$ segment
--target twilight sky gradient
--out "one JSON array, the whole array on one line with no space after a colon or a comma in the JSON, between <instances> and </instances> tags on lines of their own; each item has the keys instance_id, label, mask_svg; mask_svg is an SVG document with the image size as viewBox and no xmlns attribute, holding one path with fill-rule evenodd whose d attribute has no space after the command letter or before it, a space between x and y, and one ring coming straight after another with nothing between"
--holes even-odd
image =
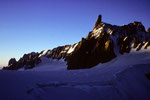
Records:
<instances>
[{"instance_id":1,"label":"twilight sky gradient","mask_svg":"<svg viewBox=\"0 0 150 100\"><path fill-rule=\"evenodd\" d=\"M81 37L85 37L93 28L98 15L102 14L103 17L102 20L109 23L118 25L127 24L134 21L142 21L142 22L146 28L150 27L150 0L0 0L0 66L7 65L8 60L13 57L18 59L24 55L22 54L33 52L31 51L39 52L46 49L51 49L58 46L68 44L73 44L81 39Z\"/></svg>"}]
</instances>

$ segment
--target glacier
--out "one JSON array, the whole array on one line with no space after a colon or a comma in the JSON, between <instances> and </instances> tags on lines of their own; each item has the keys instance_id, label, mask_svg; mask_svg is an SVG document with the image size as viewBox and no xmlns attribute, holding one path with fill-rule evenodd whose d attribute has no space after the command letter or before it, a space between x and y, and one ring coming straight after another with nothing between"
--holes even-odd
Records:
<instances>
[{"instance_id":1,"label":"glacier","mask_svg":"<svg viewBox=\"0 0 150 100\"><path fill-rule=\"evenodd\" d=\"M143 100L150 100L150 80L146 76L146 74L150 74L150 48L139 51L135 51L134 49L128 54L120 55L116 58L109 62L102 64L100 64L93 68L89 69L70 70L66 70L66 62L62 60L59 61L55 60L45 60L48 58L41 58L46 62L43 62L36 67L37 68L27 70L21 69L17 71L5 70L0 70L0 100L84 100L82 99L89 100Z\"/></svg>"}]
</instances>

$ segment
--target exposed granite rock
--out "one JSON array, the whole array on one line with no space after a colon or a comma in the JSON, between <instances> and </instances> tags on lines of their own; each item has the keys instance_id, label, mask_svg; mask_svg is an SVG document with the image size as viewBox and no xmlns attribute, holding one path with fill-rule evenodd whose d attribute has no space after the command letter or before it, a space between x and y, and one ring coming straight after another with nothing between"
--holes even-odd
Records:
<instances>
[{"instance_id":1,"label":"exposed granite rock","mask_svg":"<svg viewBox=\"0 0 150 100\"><path fill-rule=\"evenodd\" d=\"M150 47L150 36L146 36L146 34L145 27L141 24L143 23L139 22L136 21L127 25L121 26L112 25L105 23L104 24L101 20L101 15L99 15L94 27L94 29L90 32L88 34L86 38L81 40L72 54L67 57L67 61L68 67L67 69L77 69L90 68L100 63L104 63L109 61L116 57L118 53L121 54L128 53L132 50L131 49L139 50L144 46L145 50L149 45Z\"/></svg>"},{"instance_id":2,"label":"exposed granite rock","mask_svg":"<svg viewBox=\"0 0 150 100\"><path fill-rule=\"evenodd\" d=\"M41 57L42 56L44 56L48 58L60 60L58 59L65 59L67 55L70 55L67 53L68 51L71 47L71 45L66 45L64 46L60 46L56 48L52 49L54 50L50 50L44 51L46 50L39 52L41 53L37 53L33 52L28 54L24 54L22 58L21 58L17 61L16 62L15 58L10 59L9 63L7 67L3 67L3 70L16 70L22 68L27 69L31 69L33 68L38 64L42 62Z\"/></svg>"},{"instance_id":3,"label":"exposed granite rock","mask_svg":"<svg viewBox=\"0 0 150 100\"><path fill-rule=\"evenodd\" d=\"M25 55L17 61L14 58L10 60L8 66L3 68L4 69L15 70L21 68L29 69L33 68L38 64L42 62L41 59L42 56L52 59L58 59L56 60L65 59L66 62L67 60L67 65L68 65L67 69L81 69L90 68L95 66L100 63L105 63L111 60L116 57L117 57L118 54L130 53L131 49L135 49L136 51L141 50L141 48L147 49L150 45L150 28L146 31L144 26L143 26L141 22L136 21L127 25L119 26L113 25L106 23L102 22L102 17L103 16L99 15L97 21L96 19L95 25L92 31L87 34L86 38L82 38L80 42L73 44L75 45L70 45L60 46L55 48L51 50L45 50L38 53L33 52Z\"/></svg>"},{"instance_id":4,"label":"exposed granite rock","mask_svg":"<svg viewBox=\"0 0 150 100\"><path fill-rule=\"evenodd\" d=\"M94 28L97 28L98 26L102 21L102 17L103 16L99 15L97 21L96 20Z\"/></svg>"},{"instance_id":5,"label":"exposed granite rock","mask_svg":"<svg viewBox=\"0 0 150 100\"><path fill-rule=\"evenodd\" d=\"M38 64L42 61L41 60L38 56L39 56L39 53L38 53L33 52L28 54L24 54L24 56L17 61L14 60L14 57L12 60L11 58L9 62L11 63L6 67L3 67L4 70L16 70L23 67L26 69L30 69L34 67L36 67L34 66Z\"/></svg>"},{"instance_id":6,"label":"exposed granite rock","mask_svg":"<svg viewBox=\"0 0 150 100\"><path fill-rule=\"evenodd\" d=\"M114 44L110 37L106 33L102 34L99 38L95 39L94 37L86 39L82 38L82 39L77 46L75 50L72 54L67 57L67 61L68 67L67 69L77 69L90 68L100 63L102 63L112 60L115 56L116 58L116 56L113 49L114 48Z\"/></svg>"}]
</instances>

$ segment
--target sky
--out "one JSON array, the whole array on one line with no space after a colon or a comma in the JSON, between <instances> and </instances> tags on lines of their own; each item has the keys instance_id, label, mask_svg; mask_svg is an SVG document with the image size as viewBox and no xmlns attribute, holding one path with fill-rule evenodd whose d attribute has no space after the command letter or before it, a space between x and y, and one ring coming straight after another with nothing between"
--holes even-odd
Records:
<instances>
[{"instance_id":1,"label":"sky","mask_svg":"<svg viewBox=\"0 0 150 100\"><path fill-rule=\"evenodd\" d=\"M52 49L58 46L69 44L73 44L81 40L82 37L86 37L89 31L93 29L95 22L99 14L103 15L102 16L102 21L115 25L121 25L130 23L136 21L141 21L147 30L150 25L150 0L0 0L0 66L6 66L10 58L16 58L17 60L21 57L26 53L35 52L39 52L46 49Z\"/></svg>"}]
</instances>

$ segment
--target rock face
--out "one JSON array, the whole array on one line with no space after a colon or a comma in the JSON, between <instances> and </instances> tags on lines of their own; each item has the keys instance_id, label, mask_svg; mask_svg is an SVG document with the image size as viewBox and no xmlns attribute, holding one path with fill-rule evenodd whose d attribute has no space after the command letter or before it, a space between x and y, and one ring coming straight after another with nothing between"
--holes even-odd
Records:
<instances>
[{"instance_id":1,"label":"rock face","mask_svg":"<svg viewBox=\"0 0 150 100\"><path fill-rule=\"evenodd\" d=\"M140 50L143 46L145 50L150 44L150 34L146 34L149 33L149 30L146 32L144 27L141 22L138 22L136 21L127 25L121 26L112 25L105 23L102 22L101 15L99 15L94 27L94 29L90 32L88 34L86 38L84 39L83 37L82 39L77 46L72 54L67 57L68 70L69 69L77 69L90 68L100 63L104 63L109 61L116 57L120 54L128 53L132 50L130 49Z\"/></svg>"},{"instance_id":2,"label":"rock face","mask_svg":"<svg viewBox=\"0 0 150 100\"><path fill-rule=\"evenodd\" d=\"M104 35L106 34L105 32L102 36L96 39L92 37L93 38L85 38L87 39L82 38L82 39L77 46L75 50L71 55L67 57L68 67L68 69L77 69L86 68L90 68L96 65L101 62L102 63L106 62L112 59L116 56L113 49L114 48L114 44L113 42L108 35Z\"/></svg>"},{"instance_id":3,"label":"rock face","mask_svg":"<svg viewBox=\"0 0 150 100\"><path fill-rule=\"evenodd\" d=\"M9 66L15 64L17 62L15 58L11 58L8 63Z\"/></svg>"},{"instance_id":4,"label":"rock face","mask_svg":"<svg viewBox=\"0 0 150 100\"><path fill-rule=\"evenodd\" d=\"M102 21L102 17L103 16L99 15L97 21L96 20L94 28L97 28L98 26Z\"/></svg>"},{"instance_id":5,"label":"rock face","mask_svg":"<svg viewBox=\"0 0 150 100\"><path fill-rule=\"evenodd\" d=\"M60 46L56 48L55 48L48 53L50 54L47 54L48 59L49 58L56 59L60 60L58 59L65 59L68 54L69 53L67 53L71 46L72 45L67 45L63 46Z\"/></svg>"},{"instance_id":6,"label":"rock face","mask_svg":"<svg viewBox=\"0 0 150 100\"><path fill-rule=\"evenodd\" d=\"M73 47L70 45L66 45L64 46L60 46L56 48L55 48L52 50L46 50L42 51L39 53L37 53L33 52L28 54L24 54L22 58L20 58L17 62L15 58L11 58L7 67L3 67L3 70L16 70L22 68L27 69L31 69L33 68L38 64L42 62L41 57L44 56L48 58L56 59L60 60L58 59L65 59L67 55L68 56L71 52L69 50ZM69 51L70 53L67 53Z\"/></svg>"},{"instance_id":7,"label":"rock face","mask_svg":"<svg viewBox=\"0 0 150 100\"><path fill-rule=\"evenodd\" d=\"M8 66L3 68L5 70L14 70L24 67L25 69L29 69L33 68L33 67L41 62L41 59L37 56L39 56L39 53L32 52L32 53L27 54L23 54L25 55L17 61L16 62L15 58L11 58L9 62Z\"/></svg>"},{"instance_id":8,"label":"rock face","mask_svg":"<svg viewBox=\"0 0 150 100\"><path fill-rule=\"evenodd\" d=\"M128 53L130 53L131 49L135 49L136 51L141 50L141 48L147 49L148 46L150 46L150 28L146 31L144 26L143 26L141 22L136 21L127 25L120 26L112 25L102 22L102 17L103 16L99 15L94 27L92 31L87 34L86 38L82 38L80 42L73 44L75 45L70 45L60 46L51 50L46 50L42 51L39 53L35 53L33 52L25 55L17 61L13 58L14 59L10 59L8 66L2 69L6 69L15 70L20 68L29 69L33 68L38 64L42 62L41 57L43 57L43 56L48 58L60 60L61 59L65 59L66 62L67 60L67 65L68 65L67 69L81 69L90 68L95 66L100 63L104 63L109 61L121 54Z\"/></svg>"}]
</instances>

